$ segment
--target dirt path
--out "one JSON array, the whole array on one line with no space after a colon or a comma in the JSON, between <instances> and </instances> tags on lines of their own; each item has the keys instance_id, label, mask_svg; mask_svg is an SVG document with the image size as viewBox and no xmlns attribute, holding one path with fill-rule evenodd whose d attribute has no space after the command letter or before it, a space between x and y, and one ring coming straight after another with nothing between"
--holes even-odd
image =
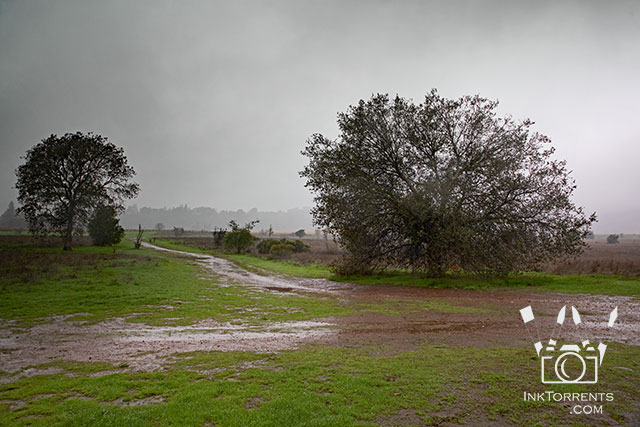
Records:
<instances>
[{"instance_id":1,"label":"dirt path","mask_svg":"<svg viewBox=\"0 0 640 427\"><path fill-rule=\"evenodd\" d=\"M250 286L273 291L293 291L304 292L337 293L355 289L357 285L345 283L334 282L324 279L302 278L279 275L265 271L263 275L254 273L243 269L234 263L225 259L205 254L198 254L182 251L168 249L147 243L142 242L143 246L151 249L183 256L193 257L195 261L218 276L225 284L240 284L246 286Z\"/></svg>"},{"instance_id":2,"label":"dirt path","mask_svg":"<svg viewBox=\"0 0 640 427\"><path fill-rule=\"evenodd\" d=\"M163 369L172 354L200 350L274 352L295 348L310 341L349 346L379 346L382 352L405 351L425 342L451 345L500 346L527 346L538 340L545 342L550 337L558 310L564 305L577 307L582 314L582 325L578 328L568 319L554 338L575 342L588 339L594 342L640 344L640 301L627 297L620 297L498 290L490 291L472 291L391 286L369 286L339 283L323 279L309 279L270 274L262 275L247 271L229 261L212 256L165 249L145 243L150 248L193 258L206 271L216 275L222 286L239 285L259 288L265 292L293 292L304 296L315 293L334 295L357 307L382 307L386 310L363 311L351 316L303 322L273 323L258 328L206 320L186 327L157 327L128 322L122 318L112 318L90 326L58 315L48 323L14 331L9 323L0 325L0 370L13 373L28 366L58 360L87 361L102 361L126 364L134 369L147 370ZM529 305L533 307L536 319L527 330L520 319L519 309ZM612 329L607 326L608 315L617 305L620 319ZM21 376L43 373L32 369L11 377L0 377L0 382L13 381Z\"/></svg>"}]
</instances>

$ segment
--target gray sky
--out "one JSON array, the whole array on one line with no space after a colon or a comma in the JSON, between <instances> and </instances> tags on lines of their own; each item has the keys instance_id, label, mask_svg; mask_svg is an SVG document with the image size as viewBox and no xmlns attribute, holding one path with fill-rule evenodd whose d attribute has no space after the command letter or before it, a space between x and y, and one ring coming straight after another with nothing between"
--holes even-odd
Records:
<instances>
[{"instance_id":1,"label":"gray sky","mask_svg":"<svg viewBox=\"0 0 640 427\"><path fill-rule=\"evenodd\" d=\"M14 171L25 151L46 136L79 130L100 133L124 148L143 190L134 204L159 207L183 204L229 209L273 210L312 205L312 199L297 174L306 160L299 153L313 132L336 137L336 113L376 92L396 94L418 100L433 87L447 98L476 93L501 102L500 112L536 121L536 130L550 137L559 157L566 159L577 183L576 202L601 216L595 232L640 232L640 107L640 1L521 2L507 1L334 1L177 2L169 1L0 1L0 210L16 197Z\"/></svg>"}]
</instances>

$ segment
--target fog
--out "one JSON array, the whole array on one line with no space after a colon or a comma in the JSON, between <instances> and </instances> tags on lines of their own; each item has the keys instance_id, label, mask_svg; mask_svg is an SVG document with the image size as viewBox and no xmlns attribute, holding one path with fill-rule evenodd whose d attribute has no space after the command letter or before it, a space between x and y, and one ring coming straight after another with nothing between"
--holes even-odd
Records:
<instances>
[{"instance_id":1,"label":"fog","mask_svg":"<svg viewBox=\"0 0 640 427\"><path fill-rule=\"evenodd\" d=\"M397 94L417 101L433 87L448 98L477 93L500 102L500 113L535 120L535 129L551 138L560 158L566 159L578 186L574 201L599 215L595 233L640 232L640 144L639 100L640 93L640 1L595 2L429 1L286 1L179 2L167 1L0 1L0 210L16 197L14 171L25 151L46 136L79 130L100 133L125 150L143 191L132 203L141 206L209 206L217 209L274 211L312 206L312 198L297 173L306 163L300 152L311 133L319 132L331 138L337 135L336 114L375 92Z\"/></svg>"}]
</instances>

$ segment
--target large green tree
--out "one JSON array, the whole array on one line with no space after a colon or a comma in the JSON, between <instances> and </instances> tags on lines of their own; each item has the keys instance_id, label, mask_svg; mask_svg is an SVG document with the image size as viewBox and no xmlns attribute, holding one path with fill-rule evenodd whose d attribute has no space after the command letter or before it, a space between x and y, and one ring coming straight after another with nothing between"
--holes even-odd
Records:
<instances>
[{"instance_id":1,"label":"large green tree","mask_svg":"<svg viewBox=\"0 0 640 427\"><path fill-rule=\"evenodd\" d=\"M316 133L308 140L304 153L310 162L300 173L315 196L314 221L337 237L348 252L342 267L344 271L366 272L387 267L405 267L428 272L431 276L441 276L452 267L472 272L504 273L533 267L554 257L578 253L595 215L588 216L570 200L575 187L564 162L555 159L547 137L531 131L532 121L515 122L512 118L496 116L497 103L478 96L469 96L453 100L442 98L434 89L418 105L399 97L391 99L386 95L377 95L350 108L338 117L339 137L333 140Z\"/></svg>"},{"instance_id":2,"label":"large green tree","mask_svg":"<svg viewBox=\"0 0 640 427\"><path fill-rule=\"evenodd\" d=\"M130 181L136 172L129 164L122 148L117 147L105 137L97 134L76 132L66 134L62 136L52 135L28 150L24 158L25 162L16 169L18 198L21 204L20 210L29 224L30 230L35 233L57 232L63 236L63 249L71 250L73 232L84 228L96 207L101 205L110 206L119 211L123 209L124 200L134 197L139 193L139 185Z\"/></svg>"}]
</instances>

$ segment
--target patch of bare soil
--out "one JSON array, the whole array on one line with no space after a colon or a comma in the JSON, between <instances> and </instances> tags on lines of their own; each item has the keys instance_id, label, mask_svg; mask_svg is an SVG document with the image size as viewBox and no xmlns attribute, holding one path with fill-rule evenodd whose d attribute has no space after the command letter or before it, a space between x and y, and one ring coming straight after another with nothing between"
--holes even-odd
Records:
<instances>
[{"instance_id":1,"label":"patch of bare soil","mask_svg":"<svg viewBox=\"0 0 640 427\"><path fill-rule=\"evenodd\" d=\"M391 415L383 416L379 416L376 421L376 423L382 426L413 426L426 425L423 420L423 417L417 414L415 410L411 409L401 409L396 413Z\"/></svg>"},{"instance_id":2,"label":"patch of bare soil","mask_svg":"<svg viewBox=\"0 0 640 427\"><path fill-rule=\"evenodd\" d=\"M578 343L588 339L593 343L604 342L615 342L636 345L640 344L640 301L627 297L578 294L509 292L504 290L486 291L417 288L390 286L363 286L350 291L350 297L355 304L368 303L391 299L408 302L425 301L434 302L435 308L394 316L373 312L360 313L331 320L342 327L335 337L336 342L361 345L382 345L392 349L385 351L396 352L414 349L416 345L423 343L445 344L455 346L526 346L538 341L545 343L551 338ZM562 306L576 307L581 314L581 325L575 326L569 313L562 327L556 325L557 315ZM519 309L531 305L536 319L525 326L522 321ZM613 327L608 328L609 313L618 306L618 320ZM455 306L483 309L487 312L456 312ZM438 311L438 302L454 305L453 311Z\"/></svg>"}]
</instances>

